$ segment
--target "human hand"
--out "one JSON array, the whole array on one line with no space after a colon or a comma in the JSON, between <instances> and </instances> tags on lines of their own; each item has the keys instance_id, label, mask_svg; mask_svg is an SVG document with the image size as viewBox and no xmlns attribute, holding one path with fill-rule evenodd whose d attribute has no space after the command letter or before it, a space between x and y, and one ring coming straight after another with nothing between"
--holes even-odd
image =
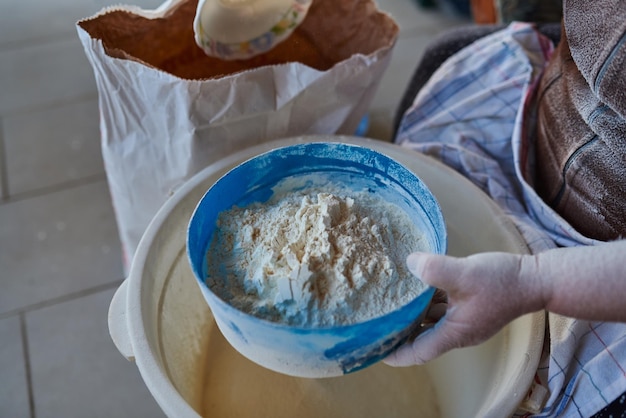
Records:
<instances>
[{"instance_id":1,"label":"human hand","mask_svg":"<svg viewBox=\"0 0 626 418\"><path fill-rule=\"evenodd\" d=\"M504 253L484 253L462 258L422 253L413 253L407 259L407 266L412 273L430 285L443 290L447 293L447 309L439 321L423 332L414 340L405 344L386 358L384 362L393 366L405 366L425 363L452 349L479 344L495 334L508 323L522 314L541 309L543 303L542 284L537 276L532 274L525 274L522 260L524 256ZM439 310L440 305L436 303L435 307Z\"/></svg>"}]
</instances>

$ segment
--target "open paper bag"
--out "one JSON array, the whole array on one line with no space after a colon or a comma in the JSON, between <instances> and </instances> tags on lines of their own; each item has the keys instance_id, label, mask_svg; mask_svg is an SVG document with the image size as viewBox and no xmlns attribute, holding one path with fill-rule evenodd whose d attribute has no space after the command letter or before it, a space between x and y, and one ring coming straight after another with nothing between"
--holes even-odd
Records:
<instances>
[{"instance_id":1,"label":"open paper bag","mask_svg":"<svg viewBox=\"0 0 626 418\"><path fill-rule=\"evenodd\" d=\"M95 74L99 96L101 137L103 157L127 267L148 224L160 207L181 184L206 166L235 151L276 138L310 134L353 134L369 106L387 65L399 30L393 19L378 10L372 0L315 0L305 20L288 39L269 52L245 61L223 61L209 57L195 44L192 24L198 2L193 0L170 0L156 10L142 10L133 6L106 8L96 15L76 23L78 33Z\"/></svg>"}]
</instances>

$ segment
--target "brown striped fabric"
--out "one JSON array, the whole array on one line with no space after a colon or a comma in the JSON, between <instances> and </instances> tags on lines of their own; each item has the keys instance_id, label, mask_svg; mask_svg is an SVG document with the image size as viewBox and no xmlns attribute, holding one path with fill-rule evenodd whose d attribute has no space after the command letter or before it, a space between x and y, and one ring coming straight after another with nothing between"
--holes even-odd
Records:
<instances>
[{"instance_id":1,"label":"brown striped fabric","mask_svg":"<svg viewBox=\"0 0 626 418\"><path fill-rule=\"evenodd\" d=\"M540 196L578 230L589 237L602 240L611 240L626 236L626 1L616 0L565 0L562 37L541 81L537 95L536 163L535 186Z\"/></svg>"}]
</instances>

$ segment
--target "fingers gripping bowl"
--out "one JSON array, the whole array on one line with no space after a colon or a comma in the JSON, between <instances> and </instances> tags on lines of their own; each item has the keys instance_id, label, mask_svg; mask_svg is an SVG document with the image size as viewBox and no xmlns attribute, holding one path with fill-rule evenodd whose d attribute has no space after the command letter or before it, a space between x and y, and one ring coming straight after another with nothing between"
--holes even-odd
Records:
<instances>
[{"instance_id":1,"label":"fingers gripping bowl","mask_svg":"<svg viewBox=\"0 0 626 418\"><path fill-rule=\"evenodd\" d=\"M404 272L395 278L405 284L403 289L420 286L419 291L400 304L395 297L383 304L386 308L370 317L353 314L344 307L336 311L344 314L345 321L307 320L310 316L299 314L321 304L314 296L303 307L297 305L290 316L280 309L250 309L232 302L223 290L231 285L233 278L224 274L224 268L214 268L221 258L211 258L212 246L221 243L216 238L223 223L220 214L228 213L233 207L250 208L276 200L282 200L291 194L316 189L319 200L329 189L344 191L356 200L365 193L400 209L418 231L427 251L445 253L447 245L446 227L439 205L424 183L405 167L386 156L368 148L354 145L324 142L291 145L259 155L235 167L216 182L200 200L190 220L187 235L187 253L194 275L222 333L231 345L247 358L269 369L289 375L304 377L330 377L352 372L375 363L416 333L435 291ZM294 303L283 292L278 291L270 301L288 310ZM260 296L264 290L257 287L243 293ZM313 276L309 274L299 286L309 286ZM294 280L302 275L296 274L289 277ZM310 270L299 265L298 270ZM348 206L353 205L347 197Z\"/></svg>"}]
</instances>

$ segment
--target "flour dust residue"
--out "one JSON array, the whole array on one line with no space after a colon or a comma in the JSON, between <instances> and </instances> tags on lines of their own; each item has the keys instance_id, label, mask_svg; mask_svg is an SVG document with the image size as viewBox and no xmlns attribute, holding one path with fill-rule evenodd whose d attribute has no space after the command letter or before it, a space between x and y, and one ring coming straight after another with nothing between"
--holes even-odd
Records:
<instances>
[{"instance_id":1,"label":"flour dust residue","mask_svg":"<svg viewBox=\"0 0 626 418\"><path fill-rule=\"evenodd\" d=\"M355 323L383 315L409 302L427 287L406 269L405 261L408 254L415 251L429 251L428 244L423 234L401 208L366 190L354 191L336 184L328 184L290 192L276 193L268 202L251 204L243 208L235 207L220 214L207 256L208 268L207 285L224 300L239 309L265 319L297 326L334 326Z\"/></svg>"}]
</instances>

